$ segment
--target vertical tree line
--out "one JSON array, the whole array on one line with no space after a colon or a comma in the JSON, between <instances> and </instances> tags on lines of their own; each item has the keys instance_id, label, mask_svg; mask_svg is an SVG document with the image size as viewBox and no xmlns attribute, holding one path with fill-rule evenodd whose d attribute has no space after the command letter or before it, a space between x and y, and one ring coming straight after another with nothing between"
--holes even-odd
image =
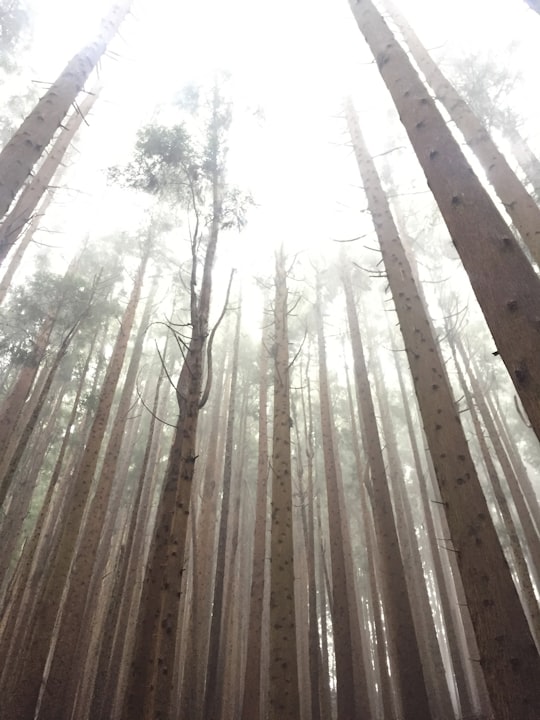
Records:
<instances>
[{"instance_id":1,"label":"vertical tree line","mask_svg":"<svg viewBox=\"0 0 540 720\"><path fill-rule=\"evenodd\" d=\"M347 141L341 171L359 177L351 216L362 232L338 251L329 239L322 251L306 231L306 253L295 253L284 214L275 247L263 238L260 222L249 237L269 272L235 269L231 251L256 207L246 189L235 186L238 134L233 82L217 72L211 84L184 86L138 130L129 161L109 167L105 192L116 198L120 230L90 235L63 266L53 247L36 250L36 234L50 213L73 139L93 132L90 112L99 112L99 93L84 88L130 10L132 2L114 3L94 39L75 56L0 151L0 402L0 712L2 720L389 720L537 720L540 716L539 500L540 352L539 209L534 191L535 155L520 142L526 186L480 115L441 71L392 1L350 0L353 17L373 58L372 80L385 87L410 143L408 162L372 154L367 115L354 96L338 119ZM471 292L440 280L436 232L415 220L416 199L402 203L399 189L423 173L432 213L437 207ZM468 148L476 154L485 174L476 173ZM0 1L0 19L15 10ZM136 219L124 216L123 201Z\"/></svg>"}]
</instances>

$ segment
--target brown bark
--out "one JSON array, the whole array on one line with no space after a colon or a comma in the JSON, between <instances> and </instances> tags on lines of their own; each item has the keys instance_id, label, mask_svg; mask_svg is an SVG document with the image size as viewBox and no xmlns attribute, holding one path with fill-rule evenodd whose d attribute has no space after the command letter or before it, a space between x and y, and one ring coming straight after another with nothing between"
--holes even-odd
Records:
<instances>
[{"instance_id":1,"label":"brown bark","mask_svg":"<svg viewBox=\"0 0 540 720\"><path fill-rule=\"evenodd\" d=\"M540 673L540 660L487 507L451 392L449 382L430 320L423 305L372 159L367 152L357 121L350 111L349 120L353 143L371 213L380 244L388 280L395 303L428 442L451 532L453 547L457 554L466 594L479 646L482 664L497 720L506 720L518 716L526 720L532 720L540 711L540 689L530 681ZM365 11L361 14L362 26L367 23L366 34L390 33L369 0L361 0ZM513 671L510 679L508 674L509 666ZM392 49L395 44L388 38Z\"/></svg>"},{"instance_id":2,"label":"brown bark","mask_svg":"<svg viewBox=\"0 0 540 720\"><path fill-rule=\"evenodd\" d=\"M5 215L15 197L29 176L34 166L40 157L83 87L88 77L99 61L129 10L132 0L125 0L115 5L103 20L96 38L72 58L58 78L51 86L0 153L0 218Z\"/></svg>"},{"instance_id":3,"label":"brown bark","mask_svg":"<svg viewBox=\"0 0 540 720\"><path fill-rule=\"evenodd\" d=\"M70 573L77 580L70 583L63 602L62 614L56 633L56 640L49 666L44 693L40 707L40 719L62 720L71 717L77 681L75 674L82 665L86 648L81 636L86 604L89 596L93 596L90 585L100 543L102 550L108 545L104 531L106 519L123 438L130 410L146 332L152 309L153 294L155 290L155 282L149 294L132 350L129 364L104 455L102 467L88 511L88 519L80 534ZM139 297L151 246L151 237L146 242L145 254L135 284ZM73 668L71 675L68 669Z\"/></svg>"},{"instance_id":4,"label":"brown bark","mask_svg":"<svg viewBox=\"0 0 540 720\"><path fill-rule=\"evenodd\" d=\"M7 720L33 720L45 666L64 587L68 579L72 559L75 552L77 539L92 484L116 389L134 320L147 258L142 261L138 277L131 294L110 359L90 433L75 475L72 481L73 489L63 525L58 550L54 558L50 560L47 579L34 616L29 624L32 629L28 644L21 652L19 662L11 664L7 687L0 699L1 716Z\"/></svg>"},{"instance_id":5,"label":"brown bark","mask_svg":"<svg viewBox=\"0 0 540 720\"><path fill-rule=\"evenodd\" d=\"M4 457L8 450L12 435L25 403L33 385L41 363L46 351L55 320L54 315L49 315L44 321L34 342L32 349L24 361L11 390L4 400L0 409L0 457ZM2 478L0 484L0 506L4 503L10 487L12 476L6 473Z\"/></svg>"},{"instance_id":6,"label":"brown bark","mask_svg":"<svg viewBox=\"0 0 540 720\"><path fill-rule=\"evenodd\" d=\"M477 178L406 54L398 44L371 0L350 0L353 13L375 57L382 76L390 92L465 269L498 349L511 377L536 434L540 437L540 345L539 319L540 315L540 280L487 193Z\"/></svg>"},{"instance_id":7,"label":"brown bark","mask_svg":"<svg viewBox=\"0 0 540 720\"><path fill-rule=\"evenodd\" d=\"M413 618L400 551L385 466L367 370L350 276L343 266L342 278L346 301L348 321L354 360L354 371L358 404L370 472L370 482L373 516L381 564L379 576L381 581L383 602L389 637L395 662L396 686L402 702L404 718L410 720L431 717L419 651L414 628Z\"/></svg>"},{"instance_id":8,"label":"brown bark","mask_svg":"<svg viewBox=\"0 0 540 720\"><path fill-rule=\"evenodd\" d=\"M259 400L257 484L255 507L255 521L253 547L252 572L246 654L248 659L245 673L241 720L260 720L263 716L261 690L261 654L263 649L262 636L263 630L262 623L264 598L267 521L269 467L268 446L268 376L268 332L263 329L259 361ZM265 323L263 317L263 328Z\"/></svg>"},{"instance_id":9,"label":"brown bark","mask_svg":"<svg viewBox=\"0 0 540 720\"><path fill-rule=\"evenodd\" d=\"M282 248L276 255L276 263L274 323L274 388L273 433L271 463L272 483L270 577L270 642L268 719L273 720L298 720L300 711L297 658L294 579L294 564L291 461L289 375L287 285L284 253Z\"/></svg>"},{"instance_id":10,"label":"brown bark","mask_svg":"<svg viewBox=\"0 0 540 720\"><path fill-rule=\"evenodd\" d=\"M409 395L406 390L401 366L394 343L391 343L395 357L395 363L409 437L416 471L420 497L426 525L426 532L432 551L433 569L439 593L442 615L444 621L449 647L449 651L459 699L461 714L466 717L475 714L476 710L475 703L470 687L470 682L473 676L468 648L462 648L460 644L460 638L463 634L462 624L459 617L452 611L446 578L443 571L442 562L434 524L431 506L429 501L426 477L422 465L410 407L408 400ZM460 612L468 612L466 607Z\"/></svg>"},{"instance_id":11,"label":"brown bark","mask_svg":"<svg viewBox=\"0 0 540 720\"><path fill-rule=\"evenodd\" d=\"M486 127L443 74L424 47L397 7L393 0L384 0L384 4L389 8L391 15L402 34L416 63L433 89L436 97L444 106L481 164L489 181L493 187L536 262L540 265L540 208L513 171L508 162L491 137Z\"/></svg>"},{"instance_id":12,"label":"brown bark","mask_svg":"<svg viewBox=\"0 0 540 720\"><path fill-rule=\"evenodd\" d=\"M317 277L317 303L315 310L318 343L320 404L322 444L329 519L329 536L332 588L332 619L336 668L337 702L337 720L354 720L357 716L361 718L370 718L370 713L367 696L365 670L362 666L364 690L362 699L355 693L355 680L354 665L361 662L361 656L353 659L352 613L357 612L356 607L350 605L350 591L346 566L344 530L344 522L338 487L338 468L331 428L333 424L330 403L320 289L320 278ZM357 707L357 700L362 700L362 706Z\"/></svg>"},{"instance_id":13,"label":"brown bark","mask_svg":"<svg viewBox=\"0 0 540 720\"><path fill-rule=\"evenodd\" d=\"M231 497L232 471L236 409L236 402L241 319L241 308L239 308L234 339L229 396L222 489L222 501L218 535L216 565L208 657L205 690L204 717L208 720L219 720L221 713L222 691L222 675L219 671L223 651L222 642L224 611L224 587L229 537L229 525L233 498Z\"/></svg>"},{"instance_id":14,"label":"brown bark","mask_svg":"<svg viewBox=\"0 0 540 720\"><path fill-rule=\"evenodd\" d=\"M79 109L74 110L65 127L52 146L50 151L39 169L22 191L17 201L0 226L0 265L16 241L25 226L31 218L59 167L62 160L68 148L83 120L91 109L96 99L96 93L91 93L85 98Z\"/></svg>"},{"instance_id":15,"label":"brown bark","mask_svg":"<svg viewBox=\"0 0 540 720\"><path fill-rule=\"evenodd\" d=\"M126 695L121 716L123 720L132 720L136 715L145 720L161 720L168 717L175 685L174 671L183 570L193 477L197 455L197 433L200 408L206 399L206 391L203 397L203 355L208 334L213 268L222 213L221 185L222 170L219 164L219 99L216 87L210 134L212 189L212 219L198 294L198 237L192 240L192 263L190 285L190 307L192 332L176 388L179 412L159 506L140 605L136 640Z\"/></svg>"}]
</instances>

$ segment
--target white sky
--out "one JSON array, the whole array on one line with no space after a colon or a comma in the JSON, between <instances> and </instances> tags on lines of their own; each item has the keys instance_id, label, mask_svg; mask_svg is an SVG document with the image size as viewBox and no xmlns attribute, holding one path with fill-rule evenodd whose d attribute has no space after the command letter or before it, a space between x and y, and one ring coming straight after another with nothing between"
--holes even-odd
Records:
<instances>
[{"instance_id":1,"label":"white sky","mask_svg":"<svg viewBox=\"0 0 540 720\"><path fill-rule=\"evenodd\" d=\"M335 248L330 239L360 234L363 223L356 210L364 204L357 194L358 180L339 145L344 139L344 123L337 117L343 96L352 93L374 153L393 147L396 128L387 121L386 92L345 0L273 0L135 0L132 18L123 27L112 48L120 57L118 61L104 60L102 71L103 91L84 136L84 147L69 184L79 190L101 185L105 167L128 158L135 129L148 120L155 103L189 82L210 82L216 67L232 71L237 120L230 156L232 181L252 191L258 207L232 256L235 263L259 272L267 271L272 247L284 240L292 251ZM527 81L517 95L532 143L540 150L537 132L540 122L537 69L540 65L540 19L520 0L401 0L400 5L425 43L437 55L450 55L486 47L501 53L501 62L523 69ZM35 36L31 73L34 80L51 81L69 59L92 35L99 19L113 0L34 0ZM67 198L70 205L77 201L80 209L65 222L68 236L103 231L112 223L116 199L102 190L92 199L81 193ZM262 107L266 120L257 122L252 111ZM514 43L511 56L505 54L508 44Z\"/></svg>"}]
</instances>

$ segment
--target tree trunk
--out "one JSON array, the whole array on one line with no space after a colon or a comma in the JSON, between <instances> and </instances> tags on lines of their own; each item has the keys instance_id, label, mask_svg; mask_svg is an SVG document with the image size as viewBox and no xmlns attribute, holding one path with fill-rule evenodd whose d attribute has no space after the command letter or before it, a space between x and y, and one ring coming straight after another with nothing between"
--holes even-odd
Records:
<instances>
[{"instance_id":1,"label":"tree trunk","mask_svg":"<svg viewBox=\"0 0 540 720\"><path fill-rule=\"evenodd\" d=\"M331 428L333 424L331 412L321 303L320 280L318 275L317 280L317 302L315 311L318 342L320 407L322 442L329 519L329 536L332 582L332 619L335 657L336 661L337 720L352 720L370 717L365 670L362 666L363 698L357 697L355 690L354 664L362 661L361 655L357 658L353 658L352 612L357 612L357 608L349 605L350 594L347 579L344 532L344 522L338 488L338 469ZM356 707L357 698L362 700L362 706Z\"/></svg>"},{"instance_id":2,"label":"tree trunk","mask_svg":"<svg viewBox=\"0 0 540 720\"><path fill-rule=\"evenodd\" d=\"M540 660L496 533L477 475L451 392L448 379L431 323L424 307L372 159L367 152L357 121L349 110L349 120L353 143L371 213L380 244L388 280L396 308L431 454L446 511L454 549L457 555L480 651L481 661L497 720L509 720L516 717L531 720L540 714L540 687L531 680L540 674ZM383 22L380 16L372 20L370 15L377 14L369 0L362 0L362 4L369 9L361 16L377 27Z\"/></svg>"},{"instance_id":3,"label":"tree trunk","mask_svg":"<svg viewBox=\"0 0 540 720\"><path fill-rule=\"evenodd\" d=\"M71 717L77 679L65 669L81 667L86 647L81 637L86 603L88 599L93 570L100 545L103 551L102 539L120 452L131 405L145 337L152 309L153 296L155 289L155 282L150 291L131 353L130 360L105 452L101 472L95 484L94 494L89 507L87 521L81 532L70 573L76 578L76 582L70 582L63 604L61 619L57 628L57 636L49 667L39 714L40 720L67 720ZM141 291L147 259L151 248L151 239L148 238L144 258L136 282L138 296Z\"/></svg>"},{"instance_id":4,"label":"tree trunk","mask_svg":"<svg viewBox=\"0 0 540 720\"><path fill-rule=\"evenodd\" d=\"M371 496L374 522L381 563L380 573L383 603L389 639L396 662L392 669L396 674L396 683L403 707L404 720L430 720L431 716L420 655L415 632L412 612L399 545L386 472L362 343L350 277L344 267L342 277L346 300L348 321L354 360L354 370L358 403L370 471Z\"/></svg>"},{"instance_id":5,"label":"tree trunk","mask_svg":"<svg viewBox=\"0 0 540 720\"><path fill-rule=\"evenodd\" d=\"M274 314L275 331L274 348L274 404L271 470L272 474L270 578L270 643L268 720L298 720L300 711L297 658L294 579L294 565L290 427L291 418L289 392L288 314L285 257L282 249L276 254L276 290Z\"/></svg>"},{"instance_id":6,"label":"tree trunk","mask_svg":"<svg viewBox=\"0 0 540 720\"><path fill-rule=\"evenodd\" d=\"M434 91L436 97L447 110L451 118L480 162L490 182L536 262L540 265L540 208L513 171L508 162L491 137L486 127L443 74L426 50L395 4L393 0L384 0L394 21L401 32L417 65Z\"/></svg>"},{"instance_id":7,"label":"tree trunk","mask_svg":"<svg viewBox=\"0 0 540 720\"><path fill-rule=\"evenodd\" d=\"M265 579L269 465L268 448L268 412L267 408L268 398L268 332L264 329L265 319L263 317L263 329L259 361L259 398L257 488L255 507L255 521L249 615L247 635L247 660L244 682L244 691L241 715L241 720L259 720L263 718L261 690L261 655L263 648L262 637L263 629L262 625Z\"/></svg>"},{"instance_id":8,"label":"tree trunk","mask_svg":"<svg viewBox=\"0 0 540 720\"><path fill-rule=\"evenodd\" d=\"M474 173L414 68L370 0L350 0L353 13L377 61L382 76L390 92L465 269L501 356L507 368L536 434L540 438L540 348L540 280L489 196Z\"/></svg>"},{"instance_id":9,"label":"tree trunk","mask_svg":"<svg viewBox=\"0 0 540 720\"><path fill-rule=\"evenodd\" d=\"M78 95L87 79L104 53L130 8L132 0L125 0L113 6L109 13L102 21L100 29L95 39L72 58L58 78L51 86L0 153L0 218L5 215L14 199L26 180Z\"/></svg>"},{"instance_id":10,"label":"tree trunk","mask_svg":"<svg viewBox=\"0 0 540 720\"><path fill-rule=\"evenodd\" d=\"M208 720L219 720L221 713L222 691L222 675L218 671L223 651L221 640L224 622L224 610L223 612L225 574L227 558L229 527L232 501L231 494L232 472L236 410L236 396L238 380L238 367L241 320L241 306L237 314L236 329L233 344L233 353L229 396L222 492L222 503L219 526L215 578L206 680L204 717Z\"/></svg>"},{"instance_id":11,"label":"tree trunk","mask_svg":"<svg viewBox=\"0 0 540 720\"><path fill-rule=\"evenodd\" d=\"M48 576L42 595L39 599L35 614L30 623L32 630L29 642L20 654L19 663L12 663L7 688L0 698L1 718L7 720L33 720L43 675L58 612L61 603L63 590L68 579L72 559L74 555L78 536L86 505L90 492L117 385L125 356L138 302L147 260L147 255L142 261L120 328L110 359L90 433L73 481L73 490L62 528L59 547L54 559L49 561Z\"/></svg>"},{"instance_id":12,"label":"tree trunk","mask_svg":"<svg viewBox=\"0 0 540 720\"><path fill-rule=\"evenodd\" d=\"M55 141L49 153L36 174L23 189L16 203L4 220L0 228L0 265L14 244L25 226L29 221L50 184L70 144L83 121L95 102L97 95L93 92L85 98L79 109L74 110L64 129Z\"/></svg>"},{"instance_id":13,"label":"tree trunk","mask_svg":"<svg viewBox=\"0 0 540 720\"><path fill-rule=\"evenodd\" d=\"M174 671L183 570L193 477L197 455L197 432L200 408L206 400L207 392L203 397L203 376L204 354L208 333L213 268L222 213L221 187L222 173L218 158L219 147L218 124L219 98L216 88L214 96L213 116L211 125L212 203L212 218L200 284L200 293L197 295L198 277L197 242L192 243L192 262L190 286L190 303L192 332L176 388L179 408L179 413L160 500L139 610L136 642L121 718L127 720L138 717L142 720L163 720L169 716L172 694L175 689Z\"/></svg>"}]
</instances>

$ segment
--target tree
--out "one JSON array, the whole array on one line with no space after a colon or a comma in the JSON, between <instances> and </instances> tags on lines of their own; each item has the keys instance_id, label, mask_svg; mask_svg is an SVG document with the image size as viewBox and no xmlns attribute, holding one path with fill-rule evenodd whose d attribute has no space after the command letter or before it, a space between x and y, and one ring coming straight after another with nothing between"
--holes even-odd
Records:
<instances>
[{"instance_id":1,"label":"tree","mask_svg":"<svg viewBox=\"0 0 540 720\"><path fill-rule=\"evenodd\" d=\"M3 217L57 130L93 70L117 31L119 26L129 11L132 0L124 0L112 8L109 14L103 18L99 31L95 39L72 58L58 78L51 86L0 153L0 217Z\"/></svg>"},{"instance_id":2,"label":"tree","mask_svg":"<svg viewBox=\"0 0 540 720\"><path fill-rule=\"evenodd\" d=\"M480 652L480 658L493 707L501 719L508 720L515 715L532 720L539 710L540 696L533 681L540 671L540 659L495 530L451 391L450 385L433 327L396 227L373 160L368 153L353 108L349 106L347 114L354 149L373 223L379 240L386 273L397 313L427 439L451 533L452 549L456 552ZM508 678L507 669L513 667L513 675Z\"/></svg>"},{"instance_id":3,"label":"tree","mask_svg":"<svg viewBox=\"0 0 540 720\"><path fill-rule=\"evenodd\" d=\"M139 714L141 718L165 718L169 715L174 687L173 670L177 644L178 619L193 475L197 456L197 430L200 410L207 400L211 382L211 365L207 369L207 383L204 387L204 354L209 336L209 321L213 268L219 233L225 222L224 189L224 138L230 119L229 109L215 85L212 96L206 141L202 157L196 158L183 127L177 126L160 134L151 130L140 138L139 149L152 160L127 169L135 171L135 182L149 190L160 191L159 177L173 180L164 190L176 192L178 187L187 186L188 205L195 215L195 224L191 239L191 264L189 291L191 337L186 343L181 333L175 331L177 341L183 350L184 359L176 385L178 416L160 501L139 611L139 618L133 660L122 715L127 720ZM209 227L205 229L202 202L204 191L210 195ZM177 141L171 145L170 136L176 134ZM199 281L199 270L202 265L202 276Z\"/></svg>"},{"instance_id":4,"label":"tree","mask_svg":"<svg viewBox=\"0 0 540 720\"><path fill-rule=\"evenodd\" d=\"M507 368L536 434L540 437L540 337L538 329L540 314L540 280L487 193L472 170L456 141L407 56L370 0L351 2L353 13L377 61L379 70L390 92L465 269L494 339L497 349Z\"/></svg>"},{"instance_id":5,"label":"tree","mask_svg":"<svg viewBox=\"0 0 540 720\"><path fill-rule=\"evenodd\" d=\"M297 660L294 578L294 562L291 464L289 356L287 288L285 255L282 247L276 254L273 357L274 361L274 398L271 464L272 487L271 516L270 585L270 639L268 720L297 720L300 711Z\"/></svg>"}]
</instances>

